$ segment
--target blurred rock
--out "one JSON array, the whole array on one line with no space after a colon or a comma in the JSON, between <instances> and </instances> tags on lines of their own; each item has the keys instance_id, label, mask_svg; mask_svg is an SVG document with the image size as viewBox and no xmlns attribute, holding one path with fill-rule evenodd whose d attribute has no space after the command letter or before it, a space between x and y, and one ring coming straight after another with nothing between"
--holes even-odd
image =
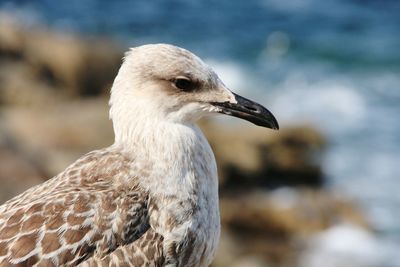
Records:
<instances>
[{"instance_id":1,"label":"blurred rock","mask_svg":"<svg viewBox=\"0 0 400 267\"><path fill-rule=\"evenodd\" d=\"M108 91L121 63L122 55L122 51L109 41L100 39L81 39L71 35L43 32L39 31L30 34L26 46L25 55L27 60L37 72L36 75L57 87L67 88L70 95L97 95Z\"/></svg>"},{"instance_id":2,"label":"blurred rock","mask_svg":"<svg viewBox=\"0 0 400 267\"><path fill-rule=\"evenodd\" d=\"M325 139L321 133L314 128L305 126L292 127L284 128L277 134L272 135L272 138L264 139L265 144L260 144L259 150L261 157L262 165L264 167L259 176L268 177L268 184L275 186L290 185L296 185L319 186L323 185L324 181L323 173L321 167L321 161L326 143Z\"/></svg>"},{"instance_id":3,"label":"blurred rock","mask_svg":"<svg viewBox=\"0 0 400 267\"><path fill-rule=\"evenodd\" d=\"M16 61L11 61L6 63L0 63L0 104L9 105L34 106L42 106L46 104L56 103L65 98L66 96L65 90L54 90L54 88L36 76L31 67L24 62Z\"/></svg>"},{"instance_id":4,"label":"blurred rock","mask_svg":"<svg viewBox=\"0 0 400 267\"><path fill-rule=\"evenodd\" d=\"M221 241L221 253L229 251L234 255L233 262L242 255L251 255L261 257L260 260L270 263L274 266L295 266L305 247L304 241L310 236L325 230L340 223L348 223L364 229L369 229L368 224L359 210L348 200L324 190L283 188L271 192L265 191L242 192L232 193L221 198L221 220L226 234L234 244L240 244L232 249L232 245ZM226 257L218 252L218 257L223 257L216 262L224 262L226 266L231 266L222 260Z\"/></svg>"},{"instance_id":5,"label":"blurred rock","mask_svg":"<svg viewBox=\"0 0 400 267\"><path fill-rule=\"evenodd\" d=\"M34 158L21 152L11 136L6 133L4 129L0 128L0 199L0 203L2 203L16 195L31 187L44 181L43 179L45 174L38 163L36 162Z\"/></svg>"},{"instance_id":6,"label":"blurred rock","mask_svg":"<svg viewBox=\"0 0 400 267\"><path fill-rule=\"evenodd\" d=\"M4 13L0 13L0 58L14 58L14 59L22 57L23 43L23 37L20 28L16 26L16 21L11 17Z\"/></svg>"},{"instance_id":7,"label":"blurred rock","mask_svg":"<svg viewBox=\"0 0 400 267\"><path fill-rule=\"evenodd\" d=\"M55 97L66 96L70 97L79 96L98 95L108 91L120 65L123 54L122 49L117 45L109 40L98 38L84 38L69 34L63 34L32 26L28 28L23 27L13 20L3 14L0 18L0 103L11 104L19 103L23 104L32 103L42 104ZM25 95L31 95L34 99L26 99ZM46 101L37 103L33 100L39 100ZM36 93L41 97L35 97Z\"/></svg>"},{"instance_id":8,"label":"blurred rock","mask_svg":"<svg viewBox=\"0 0 400 267\"><path fill-rule=\"evenodd\" d=\"M324 178L320 160L326 144L325 138L318 131L311 127L305 126L283 128L279 132L273 131L247 124L242 126L223 125L208 121L202 121L201 127L208 138L215 153L219 169L221 191L237 188L256 188L254 187L276 188L280 186L297 186L302 185L318 187L324 184Z\"/></svg>"},{"instance_id":9,"label":"blurred rock","mask_svg":"<svg viewBox=\"0 0 400 267\"><path fill-rule=\"evenodd\" d=\"M43 163L44 172L41 178L49 178L65 168L70 163L83 154L95 148L108 144L112 141L111 124L108 120L108 107L106 98L79 100L72 100L79 97L100 95L109 90L122 59L122 49L112 42L108 40L97 38L92 39L79 37L75 35L55 32L33 26L23 27L11 18L1 14L0 19L0 101L3 105L2 110L2 125L13 137L21 149L23 154L36 155L36 159Z\"/></svg>"},{"instance_id":10,"label":"blurred rock","mask_svg":"<svg viewBox=\"0 0 400 267\"><path fill-rule=\"evenodd\" d=\"M12 134L14 139L24 151L24 153L33 155L43 163L43 167L49 176L42 178L49 178L63 170L71 163L81 156L95 149L98 149L110 145L113 141L112 123L108 118L108 108L107 99L102 97L78 100L39 107L22 107L18 106L14 107L3 108L2 113L2 127Z\"/></svg>"},{"instance_id":11,"label":"blurred rock","mask_svg":"<svg viewBox=\"0 0 400 267\"><path fill-rule=\"evenodd\" d=\"M252 191L240 194L232 192L221 199L221 207L224 211L222 214L222 222L234 228L236 223L239 225L245 225L249 228L264 232L282 233L280 235L300 236L309 234L324 230L336 224L345 222L360 226L364 228L369 228L368 224L360 211L350 200L346 200L343 196L332 193L326 190L318 190L307 188L302 188L296 189L287 187L269 191Z\"/></svg>"}]
</instances>

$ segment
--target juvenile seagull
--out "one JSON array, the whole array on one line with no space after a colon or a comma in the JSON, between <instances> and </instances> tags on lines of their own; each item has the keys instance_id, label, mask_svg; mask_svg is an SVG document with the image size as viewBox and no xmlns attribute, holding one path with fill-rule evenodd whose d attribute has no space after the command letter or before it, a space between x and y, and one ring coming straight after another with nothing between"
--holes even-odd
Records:
<instances>
[{"instance_id":1,"label":"juvenile seagull","mask_svg":"<svg viewBox=\"0 0 400 267\"><path fill-rule=\"evenodd\" d=\"M278 129L278 123L272 114L264 107L231 92L221 81L212 69L196 56L184 49L167 44L152 44L131 49L127 54L111 89L110 113L115 133L115 143L109 147L91 152L79 159L60 174L44 183L30 189L8 201L0 207L0 266L155 266L208 266L213 259L218 243L220 228L217 170L213 153L207 141L195 123L203 114L222 113L238 117L267 128Z\"/></svg>"}]
</instances>

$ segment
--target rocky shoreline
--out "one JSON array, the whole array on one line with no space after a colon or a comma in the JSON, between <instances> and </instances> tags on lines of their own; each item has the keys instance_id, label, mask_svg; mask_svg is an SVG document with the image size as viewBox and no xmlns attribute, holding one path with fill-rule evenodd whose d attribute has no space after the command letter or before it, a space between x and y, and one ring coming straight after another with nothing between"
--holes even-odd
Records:
<instances>
[{"instance_id":1,"label":"rocky shoreline","mask_svg":"<svg viewBox=\"0 0 400 267\"><path fill-rule=\"evenodd\" d=\"M102 38L85 38L70 34L62 34L38 27L24 28L5 16L0 16L0 199L1 203L22 191L55 175L82 154L111 144L113 140L112 126L108 118L108 92L123 55L122 45ZM324 173L320 162L328 143L324 136L309 125L285 127L279 132L268 131L246 124L232 125L213 120L201 121L201 126L209 140L217 159L220 177L221 212L223 229L219 251L213 266L298 266L311 238L337 225L352 225L367 232L372 231L360 209L349 199L325 186Z\"/></svg>"}]
</instances>

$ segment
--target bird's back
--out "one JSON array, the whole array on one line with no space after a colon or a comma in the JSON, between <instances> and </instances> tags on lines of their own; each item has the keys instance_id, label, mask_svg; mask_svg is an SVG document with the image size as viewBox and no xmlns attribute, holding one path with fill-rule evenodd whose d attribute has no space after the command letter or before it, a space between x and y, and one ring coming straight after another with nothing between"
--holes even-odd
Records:
<instances>
[{"instance_id":1,"label":"bird's back","mask_svg":"<svg viewBox=\"0 0 400 267\"><path fill-rule=\"evenodd\" d=\"M131 177L129 165L131 161L121 154L110 149L105 149L92 152L84 156L69 167L64 172L42 184L30 189L0 206L0 266L10 266L14 265L23 266L74 266L80 264L87 266L94 266L102 262L116 262L120 261L135 266L160 266L163 260L162 249L163 237L149 229L148 210L148 195L136 184L137 177ZM123 183L129 179L130 183Z\"/></svg>"}]
</instances>

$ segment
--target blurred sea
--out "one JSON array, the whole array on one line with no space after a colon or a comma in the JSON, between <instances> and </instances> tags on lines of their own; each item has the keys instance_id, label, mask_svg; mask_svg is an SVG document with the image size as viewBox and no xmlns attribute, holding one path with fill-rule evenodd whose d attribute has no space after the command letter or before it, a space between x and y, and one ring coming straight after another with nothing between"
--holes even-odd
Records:
<instances>
[{"instance_id":1,"label":"blurred sea","mask_svg":"<svg viewBox=\"0 0 400 267\"><path fill-rule=\"evenodd\" d=\"M80 0L60 1L42 0L30 1L16 0L12 1L0 1L0 9L15 14L26 24L42 23L64 31L78 31L89 35L106 34L133 45L155 42L167 42L182 46L195 52L211 64L229 87L257 99L271 109L283 126L293 123L308 123L317 127L329 137L330 145L324 163L329 185L355 198L362 205L382 240L382 247L392 250L400 247L400 8L400 1L392 0L321 0L258 0L236 1L229 0L209 1L182 0L168 1L111 1ZM394 259L390 266L400 266L400 259Z\"/></svg>"}]
</instances>

